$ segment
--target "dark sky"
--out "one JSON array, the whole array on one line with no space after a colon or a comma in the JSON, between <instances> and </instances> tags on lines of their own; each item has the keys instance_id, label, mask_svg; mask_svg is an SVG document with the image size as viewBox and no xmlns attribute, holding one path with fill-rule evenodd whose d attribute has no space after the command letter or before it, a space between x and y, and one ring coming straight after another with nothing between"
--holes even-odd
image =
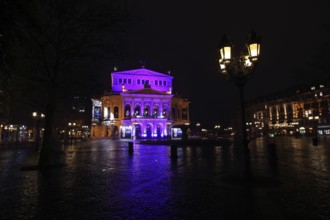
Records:
<instances>
[{"instance_id":1,"label":"dark sky","mask_svg":"<svg viewBox=\"0 0 330 220\"><path fill-rule=\"evenodd\" d=\"M190 110L190 118L193 123L199 122L204 126L209 126L215 123L225 124L229 119L233 118L239 107L239 101L238 90L233 83L225 80L219 75L217 44L225 32L237 48L241 48L252 29L262 37L261 58L258 68L245 88L245 99L249 100L275 92L288 87L300 79L299 74L313 75L316 70L309 64L324 50L326 42L330 43L330 31L323 26L330 24L330 0L290 3L283 1L181 1L173 0L161 1L139 0L134 11L141 19L131 26L126 36L128 41L127 46L129 55L125 62L118 64L119 70L124 70L140 67L139 60L144 60L146 68L165 73L169 70L174 77L174 90L191 101Z\"/></svg>"}]
</instances>

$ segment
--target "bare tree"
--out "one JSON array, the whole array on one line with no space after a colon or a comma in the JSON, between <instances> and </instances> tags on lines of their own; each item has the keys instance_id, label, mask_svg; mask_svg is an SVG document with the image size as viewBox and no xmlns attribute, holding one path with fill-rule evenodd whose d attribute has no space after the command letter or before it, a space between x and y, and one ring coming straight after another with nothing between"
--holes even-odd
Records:
<instances>
[{"instance_id":1,"label":"bare tree","mask_svg":"<svg viewBox=\"0 0 330 220\"><path fill-rule=\"evenodd\" d=\"M9 114L10 110L10 107L12 103L12 94L10 89L11 81L11 75L8 66L6 62L6 54L4 53L3 42L2 44L3 38L4 37L0 36L0 123L8 123Z\"/></svg>"},{"instance_id":2,"label":"bare tree","mask_svg":"<svg viewBox=\"0 0 330 220\"><path fill-rule=\"evenodd\" d=\"M9 36L16 42L8 47L10 58L10 66L13 78L13 87L20 102L29 104L45 114L45 126L43 142L41 147L38 166L42 167L52 165L50 160L54 131L54 118L56 114L56 110L60 100L91 88L91 83L100 77L89 66L95 65L98 60L104 58L109 59L109 55L114 55L117 40L131 16L125 1L119 0L34 0L27 1L20 0L2 0L2 10L4 19L11 22L2 33Z\"/></svg>"},{"instance_id":3,"label":"bare tree","mask_svg":"<svg viewBox=\"0 0 330 220\"><path fill-rule=\"evenodd\" d=\"M0 123L8 123L9 118L10 108L12 104L13 96L11 91L12 79L11 73L8 64L6 51L7 51L6 43L7 39L6 38L3 34L4 30L4 28L6 24L3 13L3 10L0 10ZM0 9L3 9L3 1L0 1Z\"/></svg>"}]
</instances>

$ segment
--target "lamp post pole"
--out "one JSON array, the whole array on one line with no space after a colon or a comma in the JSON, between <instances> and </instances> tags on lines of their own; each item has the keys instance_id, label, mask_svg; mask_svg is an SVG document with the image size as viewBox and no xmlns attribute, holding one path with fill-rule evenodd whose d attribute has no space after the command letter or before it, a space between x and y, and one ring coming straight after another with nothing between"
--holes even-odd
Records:
<instances>
[{"instance_id":1,"label":"lamp post pole","mask_svg":"<svg viewBox=\"0 0 330 220\"><path fill-rule=\"evenodd\" d=\"M36 121L37 125L36 126L36 151L39 151L39 145L40 131L40 121L38 118Z\"/></svg>"},{"instance_id":2,"label":"lamp post pole","mask_svg":"<svg viewBox=\"0 0 330 220\"><path fill-rule=\"evenodd\" d=\"M247 138L246 123L245 107L244 98L244 85L238 85L240 98L241 116L241 120L242 138L243 150L244 154L249 154L248 142L249 142Z\"/></svg>"},{"instance_id":3,"label":"lamp post pole","mask_svg":"<svg viewBox=\"0 0 330 220\"><path fill-rule=\"evenodd\" d=\"M252 173L250 163L250 159L248 143L246 127L245 103L244 98L244 89L246 82L250 79L252 74L255 70L259 59L261 38L256 36L256 32L252 31L246 44L246 49L242 51L238 57L232 57L232 44L228 40L226 35L223 35L222 39L219 45L219 49L220 57L219 62L220 68L220 72L225 79L233 81L239 89L241 116L242 145L244 157L244 170L243 172L245 177L248 181L252 178Z\"/></svg>"},{"instance_id":4,"label":"lamp post pole","mask_svg":"<svg viewBox=\"0 0 330 220\"><path fill-rule=\"evenodd\" d=\"M312 111L313 126L313 136L312 141L314 146L318 146L318 133L317 128L318 130L319 111L317 99L318 95L316 92L314 95L313 112Z\"/></svg>"},{"instance_id":5,"label":"lamp post pole","mask_svg":"<svg viewBox=\"0 0 330 220\"><path fill-rule=\"evenodd\" d=\"M318 146L318 136L317 132L318 126L317 127L318 122L318 118L319 117L315 116L313 118L313 137L312 141L314 146Z\"/></svg>"}]
</instances>

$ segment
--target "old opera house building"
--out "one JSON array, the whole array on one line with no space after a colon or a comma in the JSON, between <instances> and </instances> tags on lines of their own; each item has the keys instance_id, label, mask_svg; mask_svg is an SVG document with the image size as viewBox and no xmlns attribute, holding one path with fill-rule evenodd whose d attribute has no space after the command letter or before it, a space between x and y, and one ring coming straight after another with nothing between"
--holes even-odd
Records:
<instances>
[{"instance_id":1,"label":"old opera house building","mask_svg":"<svg viewBox=\"0 0 330 220\"><path fill-rule=\"evenodd\" d=\"M149 139L178 138L182 135L179 126L189 123L189 100L183 98L177 95L172 95L172 84L173 76L166 74L157 72L143 68L124 71L115 71L111 73L111 91L106 93L98 99L92 99L92 115L91 138L104 138L108 137L130 139Z\"/></svg>"}]
</instances>

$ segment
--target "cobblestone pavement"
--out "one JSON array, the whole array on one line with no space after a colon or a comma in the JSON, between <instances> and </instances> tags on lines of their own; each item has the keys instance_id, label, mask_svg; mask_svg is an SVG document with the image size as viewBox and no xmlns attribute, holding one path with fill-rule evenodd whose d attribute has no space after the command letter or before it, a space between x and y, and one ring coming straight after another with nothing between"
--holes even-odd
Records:
<instances>
[{"instance_id":1,"label":"cobblestone pavement","mask_svg":"<svg viewBox=\"0 0 330 220\"><path fill-rule=\"evenodd\" d=\"M250 162L253 176L251 182L246 182L242 173L244 166L241 147L233 144L229 146L178 146L176 158L172 159L170 146L162 145L145 145L134 143L134 152L129 154L127 141L97 140L60 146L53 154L57 165L46 171L41 171L34 169L37 162L37 153L32 146L0 146L0 219L142 219L247 219L297 219L330 220L330 139L320 138L318 146L313 146L310 137L278 137L274 138L259 138L250 142Z\"/></svg>"}]
</instances>

